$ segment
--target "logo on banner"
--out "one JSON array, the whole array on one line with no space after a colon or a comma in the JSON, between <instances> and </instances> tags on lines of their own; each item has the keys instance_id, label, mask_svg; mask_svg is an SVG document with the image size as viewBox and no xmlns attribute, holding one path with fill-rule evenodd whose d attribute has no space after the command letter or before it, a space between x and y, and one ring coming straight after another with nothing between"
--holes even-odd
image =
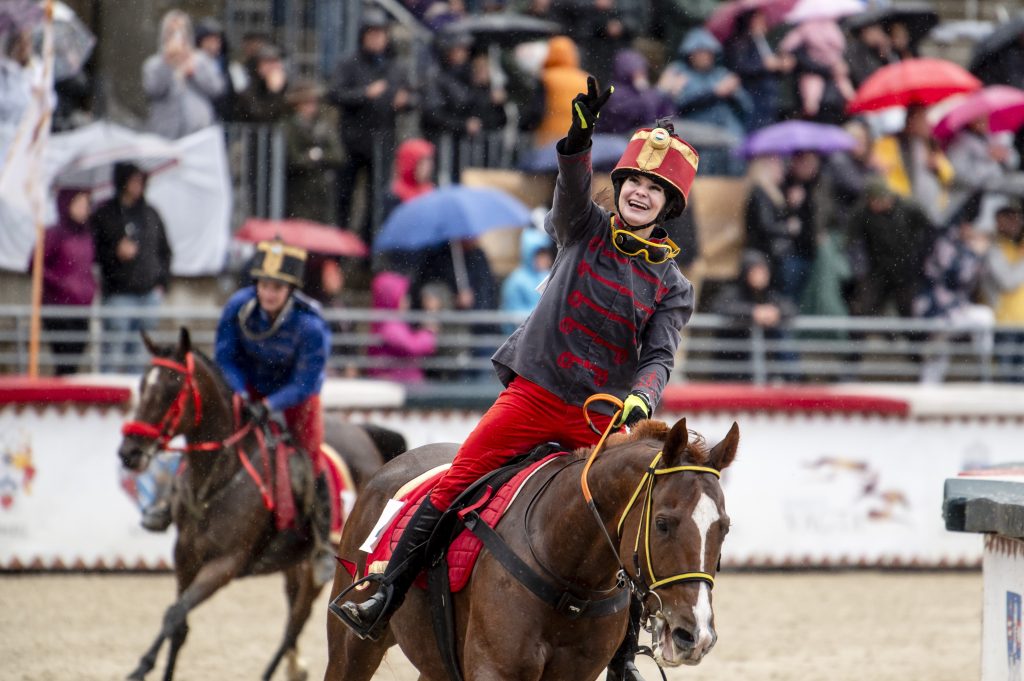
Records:
<instances>
[{"instance_id":1,"label":"logo on banner","mask_svg":"<svg viewBox=\"0 0 1024 681\"><path fill-rule=\"evenodd\" d=\"M1022 642L1021 638L1022 598L1019 593L1007 591L1007 624L1006 629L1008 676L1008 681L1021 681L1021 662Z\"/></svg>"},{"instance_id":2,"label":"logo on banner","mask_svg":"<svg viewBox=\"0 0 1024 681\"><path fill-rule=\"evenodd\" d=\"M880 472L871 467L867 461L825 456L804 465L809 469L823 482L832 483L844 483L850 487L852 500L869 521L891 521L900 520L910 506L909 498L902 490L883 488Z\"/></svg>"},{"instance_id":3,"label":"logo on banner","mask_svg":"<svg viewBox=\"0 0 1024 681\"><path fill-rule=\"evenodd\" d=\"M22 440L16 444L0 444L0 501L0 510L6 510L12 507L18 495L22 493L30 494L36 471L33 461L31 442L26 435Z\"/></svg>"}]
</instances>

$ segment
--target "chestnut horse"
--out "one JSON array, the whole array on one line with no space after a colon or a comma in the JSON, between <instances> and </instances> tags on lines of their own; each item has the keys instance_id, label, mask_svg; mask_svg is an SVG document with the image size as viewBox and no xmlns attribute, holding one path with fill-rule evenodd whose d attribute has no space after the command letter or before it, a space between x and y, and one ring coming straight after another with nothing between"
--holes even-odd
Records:
<instances>
[{"instance_id":1,"label":"chestnut horse","mask_svg":"<svg viewBox=\"0 0 1024 681\"><path fill-rule=\"evenodd\" d=\"M584 476L586 452L578 452L546 466L531 477L495 529L520 559L553 586L594 602L618 595L617 585L627 584L642 599L660 665L698 664L717 641L710 595L723 541L729 527L719 476L735 457L740 433L735 423L721 443L709 449L701 436L688 431L684 418L671 428L659 421L642 421L630 435L612 435ZM465 589L455 595L455 638L460 671L464 681L597 679L627 632L628 608L592 617L563 615L516 580L494 557L484 550ZM419 672L421 681L445 681L449 676L435 642L427 593L414 587L379 641L361 640L337 618L329 615L326 681L369 681L387 649L396 642ZM457 445L435 444L417 448L385 465L368 483L344 528L339 555L357 564L357 575L364 575L366 555L358 549L399 487L416 476L453 458ZM345 570L337 570L331 600L353 582ZM374 591L351 589L345 599L362 600ZM601 523L584 497L587 486Z\"/></svg>"},{"instance_id":2,"label":"chestnut horse","mask_svg":"<svg viewBox=\"0 0 1024 681\"><path fill-rule=\"evenodd\" d=\"M188 613L236 577L284 571L289 611L284 636L262 678L269 679L286 654L290 680L307 676L297 660L297 639L323 586L315 585L308 558L313 547L312 529L303 526L297 531L277 532L273 511L266 509L263 494L241 460L239 447L250 455L255 469L260 469L255 429L248 425L236 430L232 392L211 360L191 348L189 332L182 327L177 347L160 349L143 333L143 341L155 359L142 379L133 427L124 437L118 453L124 467L142 472L163 444L176 435L185 435L184 470L180 477L172 515L178 532L173 551L178 598L166 611L159 634L129 678L141 680L155 665L156 657L165 639L170 643L164 679L171 680L177 655L186 639ZM348 465L358 489L386 460L364 428L329 418L325 422L325 440L338 451ZM389 431L376 429L376 435L397 436Z\"/></svg>"}]
</instances>

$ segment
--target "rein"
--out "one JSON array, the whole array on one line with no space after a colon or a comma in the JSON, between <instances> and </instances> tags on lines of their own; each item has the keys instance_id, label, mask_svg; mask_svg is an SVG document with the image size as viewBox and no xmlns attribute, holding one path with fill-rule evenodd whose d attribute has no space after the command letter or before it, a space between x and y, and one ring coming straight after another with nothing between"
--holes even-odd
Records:
<instances>
[{"instance_id":1,"label":"rein","mask_svg":"<svg viewBox=\"0 0 1024 681\"><path fill-rule=\"evenodd\" d=\"M633 561L636 574L635 578L629 575L619 553L617 545L610 535L593 498L588 481L588 474L621 412L623 402L610 394L595 394L585 401L583 409L587 423L594 428L588 412L590 404L598 400L616 405L617 410L590 455L581 475L581 486L586 503L601 529L619 565L618 581L622 586L629 585L642 601L652 594L660 601L655 590L675 583L697 581L704 582L713 588L715 580L712 574L702 571L690 571L659 579L654 574L650 543L650 530L653 507L653 488L658 476L684 472L707 474L720 478L720 470L705 466L685 465L668 468L656 468L663 457L663 451L659 451L647 468L622 514L617 525L617 537L621 539L625 520L643 492L642 510L643 514L634 543ZM641 568L640 553L641 536L643 537L649 581L645 579Z\"/></svg>"},{"instance_id":2,"label":"rein","mask_svg":"<svg viewBox=\"0 0 1024 681\"><path fill-rule=\"evenodd\" d=\"M177 394L157 424L134 420L126 422L122 427L122 435L132 435L155 441L157 446L164 451L189 452L214 452L235 447L249 434L255 432L260 450L263 454L264 462L269 475L270 466L264 436L261 430L254 427L254 422L250 421L241 426L227 439L187 444L181 447L168 447L169 442L176 436L190 397L193 405L193 427L198 427L202 422L202 401L195 375L195 359L193 352L187 352L182 363L159 357L152 357L151 366L169 369L183 376L182 384ZM258 487L266 509L271 510L274 506L273 498L265 483L243 449L239 445L238 456L243 466ZM237 425L240 412L240 402L237 394L233 400L234 419Z\"/></svg>"}]
</instances>

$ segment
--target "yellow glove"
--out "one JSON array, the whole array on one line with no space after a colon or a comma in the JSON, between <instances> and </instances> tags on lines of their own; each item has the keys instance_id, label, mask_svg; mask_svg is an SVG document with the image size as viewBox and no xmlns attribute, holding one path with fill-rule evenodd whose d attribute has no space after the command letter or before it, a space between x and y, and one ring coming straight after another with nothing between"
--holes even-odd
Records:
<instances>
[{"instance_id":1,"label":"yellow glove","mask_svg":"<svg viewBox=\"0 0 1024 681\"><path fill-rule=\"evenodd\" d=\"M627 397L624 401L622 410L619 418L614 425L617 427L631 427L637 422L641 420L650 418L651 412L650 400L644 391L634 390Z\"/></svg>"}]
</instances>

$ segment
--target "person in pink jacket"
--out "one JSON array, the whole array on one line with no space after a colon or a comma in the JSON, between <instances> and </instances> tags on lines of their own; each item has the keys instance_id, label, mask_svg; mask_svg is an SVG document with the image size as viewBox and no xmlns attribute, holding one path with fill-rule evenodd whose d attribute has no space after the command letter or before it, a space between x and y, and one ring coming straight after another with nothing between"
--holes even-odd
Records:
<instances>
[{"instance_id":1,"label":"person in pink jacket","mask_svg":"<svg viewBox=\"0 0 1024 681\"><path fill-rule=\"evenodd\" d=\"M385 365L368 369L369 376L406 383L421 382L424 378L424 374L416 359L434 354L437 346L437 327L433 324L424 324L418 329L401 320L390 320L372 323L371 331L377 338L377 344L370 346L366 352L372 357L389 357L394 359ZM379 310L408 310L410 306L408 294L410 284L408 278L393 272L383 272L374 277L371 287L373 306Z\"/></svg>"}]
</instances>

